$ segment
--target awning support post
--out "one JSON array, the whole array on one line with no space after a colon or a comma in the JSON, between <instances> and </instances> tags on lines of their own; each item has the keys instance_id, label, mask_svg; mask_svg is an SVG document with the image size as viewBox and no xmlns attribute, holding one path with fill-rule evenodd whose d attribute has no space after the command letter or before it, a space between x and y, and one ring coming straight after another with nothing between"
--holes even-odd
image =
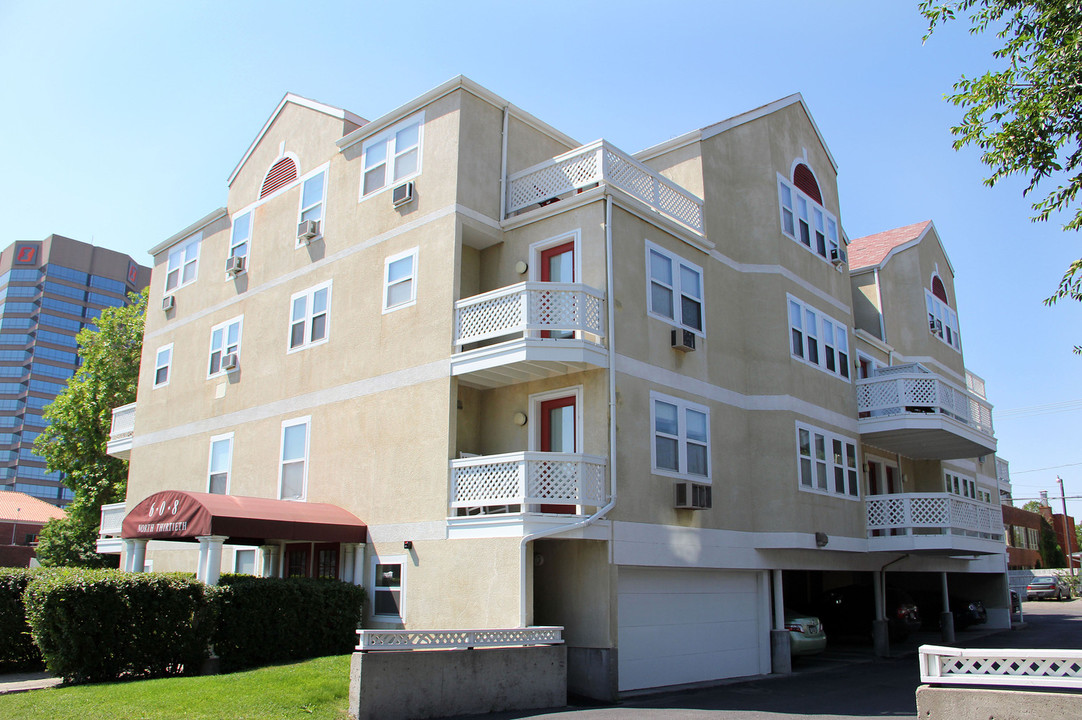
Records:
<instances>
[{"instance_id":1,"label":"awning support post","mask_svg":"<svg viewBox=\"0 0 1082 720\"><path fill-rule=\"evenodd\" d=\"M352 583L356 585L363 585L364 569L364 558L366 543L357 543L353 561L353 572Z\"/></svg>"},{"instance_id":2,"label":"awning support post","mask_svg":"<svg viewBox=\"0 0 1082 720\"><path fill-rule=\"evenodd\" d=\"M222 547L227 538L223 536L202 536L197 538L200 546L198 577L196 578L208 585L217 585L221 571Z\"/></svg>"},{"instance_id":3,"label":"awning support post","mask_svg":"<svg viewBox=\"0 0 1082 720\"><path fill-rule=\"evenodd\" d=\"M129 569L133 572L145 572L146 558L147 539L134 539L130 541L131 555L130 565Z\"/></svg>"},{"instance_id":4,"label":"awning support post","mask_svg":"<svg viewBox=\"0 0 1082 720\"><path fill-rule=\"evenodd\" d=\"M277 577L277 563L280 550L280 546L276 545L263 545L262 549L263 560L262 577Z\"/></svg>"}]
</instances>

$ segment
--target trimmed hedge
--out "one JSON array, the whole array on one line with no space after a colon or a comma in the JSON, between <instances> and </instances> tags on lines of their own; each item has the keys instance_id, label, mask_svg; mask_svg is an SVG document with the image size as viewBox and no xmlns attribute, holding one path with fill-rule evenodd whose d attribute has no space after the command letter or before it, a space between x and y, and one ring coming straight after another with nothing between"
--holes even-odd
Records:
<instances>
[{"instance_id":1,"label":"trimmed hedge","mask_svg":"<svg viewBox=\"0 0 1082 720\"><path fill-rule=\"evenodd\" d=\"M42 571L23 568L0 568L0 672L8 673L41 670L44 666L41 654L33 640L30 626L27 621L23 600L23 594L28 582Z\"/></svg>"},{"instance_id":2,"label":"trimmed hedge","mask_svg":"<svg viewBox=\"0 0 1082 720\"><path fill-rule=\"evenodd\" d=\"M224 575L215 591L219 622L214 639L214 648L224 672L327 655L351 653L357 642L356 629L360 626L365 593L362 587L335 580L298 578L282 579L232 575Z\"/></svg>"},{"instance_id":3,"label":"trimmed hedge","mask_svg":"<svg viewBox=\"0 0 1082 720\"><path fill-rule=\"evenodd\" d=\"M29 582L24 596L28 621L50 672L72 682L115 680L119 678L150 677L197 672L208 651L213 629L214 606L206 586L188 574L128 573L116 570L88 570L65 568L40 574Z\"/></svg>"}]
</instances>

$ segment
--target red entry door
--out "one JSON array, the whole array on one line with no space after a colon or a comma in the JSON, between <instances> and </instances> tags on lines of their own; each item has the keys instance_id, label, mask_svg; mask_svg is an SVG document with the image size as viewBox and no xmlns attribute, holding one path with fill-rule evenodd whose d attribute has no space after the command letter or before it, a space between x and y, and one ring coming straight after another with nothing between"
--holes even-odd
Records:
<instances>
[{"instance_id":1,"label":"red entry door","mask_svg":"<svg viewBox=\"0 0 1082 720\"><path fill-rule=\"evenodd\" d=\"M541 452L566 453L577 453L576 440L576 400L575 396L561 398L543 401L540 405L541 418L540 433L540 448ZM541 512L571 514L575 513L575 505L541 505Z\"/></svg>"},{"instance_id":2,"label":"red entry door","mask_svg":"<svg viewBox=\"0 0 1082 720\"><path fill-rule=\"evenodd\" d=\"M543 250L540 255L541 266L540 277L541 282L564 283L575 283L574 270L574 241L566 243ZM542 331L541 338L573 338L574 331Z\"/></svg>"},{"instance_id":3,"label":"red entry door","mask_svg":"<svg viewBox=\"0 0 1082 720\"><path fill-rule=\"evenodd\" d=\"M310 551L311 547L309 543L286 544L283 561L283 571L282 576L286 578L295 577L311 577L310 562Z\"/></svg>"}]
</instances>

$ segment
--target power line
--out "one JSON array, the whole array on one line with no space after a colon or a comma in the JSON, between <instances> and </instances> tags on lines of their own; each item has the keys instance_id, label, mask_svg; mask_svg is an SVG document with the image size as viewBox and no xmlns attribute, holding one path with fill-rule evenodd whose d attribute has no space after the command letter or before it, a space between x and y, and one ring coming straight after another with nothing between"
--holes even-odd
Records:
<instances>
[{"instance_id":1,"label":"power line","mask_svg":"<svg viewBox=\"0 0 1082 720\"><path fill-rule=\"evenodd\" d=\"M995 415L997 419L1003 419L1027 417L1071 411L1078 410L1082 410L1082 399L1076 399L1048 404L1005 409L996 411Z\"/></svg>"},{"instance_id":2,"label":"power line","mask_svg":"<svg viewBox=\"0 0 1082 720\"><path fill-rule=\"evenodd\" d=\"M1010 472L1011 476L1015 475L1049 470L1082 465L1082 462L1073 463L1034 469L1017 471L1012 469Z\"/></svg>"}]
</instances>

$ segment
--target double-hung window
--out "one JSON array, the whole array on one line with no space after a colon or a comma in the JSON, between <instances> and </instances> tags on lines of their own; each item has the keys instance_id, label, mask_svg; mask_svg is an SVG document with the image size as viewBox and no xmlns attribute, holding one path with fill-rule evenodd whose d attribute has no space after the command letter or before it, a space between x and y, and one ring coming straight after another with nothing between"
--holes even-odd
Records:
<instances>
[{"instance_id":1,"label":"double-hung window","mask_svg":"<svg viewBox=\"0 0 1082 720\"><path fill-rule=\"evenodd\" d=\"M398 622L405 619L405 576L406 558L401 556L380 558L373 558L371 583L373 616L376 620Z\"/></svg>"},{"instance_id":2,"label":"double-hung window","mask_svg":"<svg viewBox=\"0 0 1082 720\"><path fill-rule=\"evenodd\" d=\"M156 353L153 388L163 387L169 383L173 346L171 343L158 349Z\"/></svg>"},{"instance_id":3,"label":"double-hung window","mask_svg":"<svg viewBox=\"0 0 1082 720\"><path fill-rule=\"evenodd\" d=\"M402 122L364 143L362 151L363 163L362 188L361 192L362 198L370 195L384 188L398 183L420 174L424 116L422 112Z\"/></svg>"},{"instance_id":4,"label":"double-hung window","mask_svg":"<svg viewBox=\"0 0 1082 720\"><path fill-rule=\"evenodd\" d=\"M217 436L211 438L209 463L208 468L208 479L207 492L214 494L228 494L231 469L233 433Z\"/></svg>"},{"instance_id":5,"label":"double-hung window","mask_svg":"<svg viewBox=\"0 0 1082 720\"><path fill-rule=\"evenodd\" d=\"M977 499L976 484L974 480L957 474L952 472L945 472L944 475L946 491L952 494L973 499Z\"/></svg>"},{"instance_id":6,"label":"double-hung window","mask_svg":"<svg viewBox=\"0 0 1082 720\"><path fill-rule=\"evenodd\" d=\"M779 206L782 232L787 236L798 242L827 261L833 261L840 256L837 219L818 202L779 175L778 180Z\"/></svg>"},{"instance_id":7,"label":"double-hung window","mask_svg":"<svg viewBox=\"0 0 1082 720\"><path fill-rule=\"evenodd\" d=\"M385 274L383 308L385 312L414 304L416 300L416 270L418 249L414 248L387 258L385 262Z\"/></svg>"},{"instance_id":8,"label":"double-hung window","mask_svg":"<svg viewBox=\"0 0 1082 720\"><path fill-rule=\"evenodd\" d=\"M291 299L291 309L289 351L301 349L327 341L331 296L331 281L293 295Z\"/></svg>"},{"instance_id":9,"label":"double-hung window","mask_svg":"<svg viewBox=\"0 0 1082 720\"><path fill-rule=\"evenodd\" d=\"M788 296L788 309L790 332L791 355L797 359L845 379L850 379L849 354L847 327L792 296Z\"/></svg>"},{"instance_id":10,"label":"double-hung window","mask_svg":"<svg viewBox=\"0 0 1082 720\"><path fill-rule=\"evenodd\" d=\"M168 254L166 282L165 290L167 293L195 281L197 277L198 264L200 245L202 237L200 233L187 241L174 247Z\"/></svg>"},{"instance_id":11,"label":"double-hung window","mask_svg":"<svg viewBox=\"0 0 1082 720\"><path fill-rule=\"evenodd\" d=\"M318 223L318 229L316 237L323 236L323 207L325 202L326 170L322 170L306 179L302 184L298 224L310 221ZM300 238L297 246L301 244Z\"/></svg>"},{"instance_id":12,"label":"double-hung window","mask_svg":"<svg viewBox=\"0 0 1082 720\"><path fill-rule=\"evenodd\" d=\"M704 327L703 274L701 268L648 241L646 245L646 259L648 278L648 294L649 314L701 335Z\"/></svg>"},{"instance_id":13,"label":"double-hung window","mask_svg":"<svg viewBox=\"0 0 1082 720\"><path fill-rule=\"evenodd\" d=\"M653 434L652 453L653 471L658 474L710 483L710 447L709 408L674 397L651 392L651 421Z\"/></svg>"},{"instance_id":14,"label":"double-hung window","mask_svg":"<svg viewBox=\"0 0 1082 720\"><path fill-rule=\"evenodd\" d=\"M247 257L251 235L252 225L252 212L248 211L234 217L232 227L229 257Z\"/></svg>"},{"instance_id":15,"label":"double-hung window","mask_svg":"<svg viewBox=\"0 0 1082 720\"><path fill-rule=\"evenodd\" d=\"M925 290L926 306L930 333L961 353L960 335L958 327L958 318L956 312L930 291Z\"/></svg>"},{"instance_id":16,"label":"double-hung window","mask_svg":"<svg viewBox=\"0 0 1082 720\"><path fill-rule=\"evenodd\" d=\"M814 427L797 423L798 464L798 487L802 490L852 498L859 498L858 470L856 444L852 439L830 433Z\"/></svg>"},{"instance_id":17,"label":"double-hung window","mask_svg":"<svg viewBox=\"0 0 1082 720\"><path fill-rule=\"evenodd\" d=\"M304 500L306 496L306 487L308 456L310 417L306 417L282 422L280 465L279 498L289 500Z\"/></svg>"},{"instance_id":18,"label":"double-hung window","mask_svg":"<svg viewBox=\"0 0 1082 720\"><path fill-rule=\"evenodd\" d=\"M243 315L215 326L211 332L211 338L208 377L214 377L235 370L239 361Z\"/></svg>"}]
</instances>

